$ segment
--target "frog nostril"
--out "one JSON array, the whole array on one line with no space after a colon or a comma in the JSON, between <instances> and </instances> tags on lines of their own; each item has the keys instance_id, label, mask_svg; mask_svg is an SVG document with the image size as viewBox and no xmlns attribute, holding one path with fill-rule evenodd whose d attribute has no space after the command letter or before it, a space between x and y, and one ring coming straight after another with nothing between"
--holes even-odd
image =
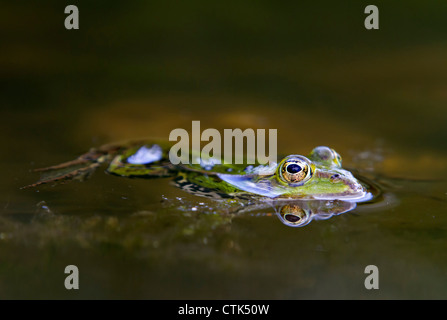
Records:
<instances>
[{"instance_id":1,"label":"frog nostril","mask_svg":"<svg viewBox=\"0 0 447 320\"><path fill-rule=\"evenodd\" d=\"M330 177L331 182L336 182L341 180L340 174L335 174Z\"/></svg>"}]
</instances>

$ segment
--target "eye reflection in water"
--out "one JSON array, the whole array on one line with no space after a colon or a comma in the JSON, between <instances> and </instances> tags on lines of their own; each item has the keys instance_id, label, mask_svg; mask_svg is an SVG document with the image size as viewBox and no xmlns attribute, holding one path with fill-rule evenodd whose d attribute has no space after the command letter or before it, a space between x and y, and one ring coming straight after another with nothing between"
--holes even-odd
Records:
<instances>
[{"instance_id":1,"label":"eye reflection in water","mask_svg":"<svg viewBox=\"0 0 447 320\"><path fill-rule=\"evenodd\" d=\"M288 202L274 205L275 212L282 223L291 227L302 227L307 225L314 220L325 220L337 215L353 210L356 206L356 202L351 202L335 200L336 201L318 200L313 200L301 201L296 200Z\"/></svg>"}]
</instances>

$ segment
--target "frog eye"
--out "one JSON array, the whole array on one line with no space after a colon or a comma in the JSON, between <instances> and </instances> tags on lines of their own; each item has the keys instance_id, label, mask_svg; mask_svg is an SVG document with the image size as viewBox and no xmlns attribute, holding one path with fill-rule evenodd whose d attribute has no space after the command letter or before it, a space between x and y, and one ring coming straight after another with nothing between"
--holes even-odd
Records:
<instances>
[{"instance_id":1,"label":"frog eye","mask_svg":"<svg viewBox=\"0 0 447 320\"><path fill-rule=\"evenodd\" d=\"M310 157L313 161L320 162L321 164L333 167L341 167L342 162L342 158L341 157L334 149L324 146L320 146L313 149L310 155Z\"/></svg>"},{"instance_id":2,"label":"frog eye","mask_svg":"<svg viewBox=\"0 0 447 320\"><path fill-rule=\"evenodd\" d=\"M290 184L303 184L310 179L313 173L313 169L311 163L307 158L300 156L290 156L282 161L279 167L279 175L282 180Z\"/></svg>"},{"instance_id":3,"label":"frog eye","mask_svg":"<svg viewBox=\"0 0 447 320\"><path fill-rule=\"evenodd\" d=\"M280 220L285 224L292 227L298 227L303 226L309 223L311 219L311 213L309 209L309 211L305 210L298 205L285 205L279 209L279 214Z\"/></svg>"},{"instance_id":4,"label":"frog eye","mask_svg":"<svg viewBox=\"0 0 447 320\"><path fill-rule=\"evenodd\" d=\"M298 224L302 219L306 217L306 213L301 207L292 205L286 205L281 208L280 212L281 216L290 223L294 224Z\"/></svg>"}]
</instances>

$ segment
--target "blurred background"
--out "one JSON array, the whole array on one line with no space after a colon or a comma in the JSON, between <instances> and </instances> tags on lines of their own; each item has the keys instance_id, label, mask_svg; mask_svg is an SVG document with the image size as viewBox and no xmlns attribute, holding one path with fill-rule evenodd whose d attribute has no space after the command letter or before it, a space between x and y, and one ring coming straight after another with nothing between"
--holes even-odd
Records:
<instances>
[{"instance_id":1,"label":"blurred background","mask_svg":"<svg viewBox=\"0 0 447 320\"><path fill-rule=\"evenodd\" d=\"M192 120L201 120L201 128L273 128L278 130L278 154L307 153L316 145L328 145L338 150L347 165L395 177L413 179L443 178L446 174L447 132L447 2L434 0L397 2L381 1L317 1L307 2L237 1L214 2L198 1L78 1L73 3L18 1L3 3L0 18L1 162L3 174L0 185L0 298L265 298L269 299L328 298L445 298L446 262L447 219L445 215L446 183L408 183L393 207L384 206L372 213L341 216L299 229L287 228L273 217L228 217L208 203L208 210L193 216L189 209L198 201L164 182L127 180L96 173L90 181L32 190L19 190L39 177L29 170L70 160L100 144L142 137L167 139L170 131L176 128L190 129ZM377 263L384 279L380 290L372 292L363 289L364 266ZM64 265L78 264L83 282L78 292L63 289ZM371 3L379 7L379 30L364 29L365 7ZM64 29L65 7L74 3L79 8L79 30ZM168 206L159 204L168 198Z\"/></svg>"}]
</instances>

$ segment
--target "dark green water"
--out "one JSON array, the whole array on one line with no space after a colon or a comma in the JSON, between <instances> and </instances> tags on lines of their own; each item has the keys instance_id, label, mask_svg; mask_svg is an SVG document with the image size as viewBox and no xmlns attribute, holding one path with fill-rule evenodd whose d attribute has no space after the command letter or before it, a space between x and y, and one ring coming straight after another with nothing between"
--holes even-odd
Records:
<instances>
[{"instance_id":1,"label":"dark green water","mask_svg":"<svg viewBox=\"0 0 447 320\"><path fill-rule=\"evenodd\" d=\"M447 299L447 127L447 4L440 1L375 2L380 11L380 30L367 30L363 27L365 2L359 1L273 4L267 1L211 3L195 1L186 3L137 1L130 4L107 1L77 1L80 13L80 30L64 29L64 4L54 1L4 4L0 24L2 49L0 53L2 175L0 189L0 298L143 298L156 299L235 298L296 299L321 298L376 299ZM173 128L191 128L191 120L200 120L202 128L277 128L279 154L308 153L315 145L330 145L342 155L345 165L383 176L405 178L388 180L390 199L375 206L360 206L351 212L299 228L286 227L274 216L253 213L230 216L226 207L176 189L166 180L125 179L96 172L89 181L19 190L39 177L30 170L71 160L91 147L119 140L146 137L167 138ZM80 290L65 290L65 265L77 265L80 273ZM366 265L379 267L380 289L367 291L364 286Z\"/></svg>"}]
</instances>

